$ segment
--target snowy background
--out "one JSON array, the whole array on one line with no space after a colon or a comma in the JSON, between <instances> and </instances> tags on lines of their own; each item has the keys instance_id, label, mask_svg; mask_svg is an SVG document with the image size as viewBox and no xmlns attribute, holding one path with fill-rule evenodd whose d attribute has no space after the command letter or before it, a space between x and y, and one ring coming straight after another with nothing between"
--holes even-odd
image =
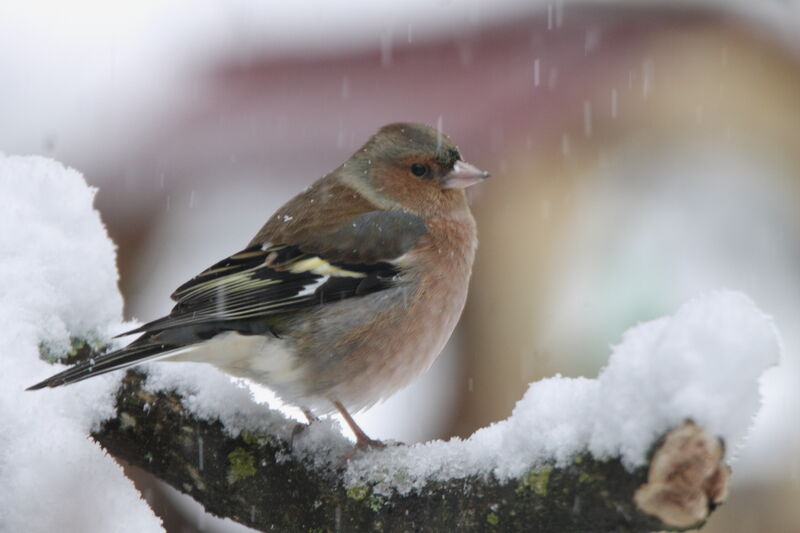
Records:
<instances>
[{"instance_id":1,"label":"snowy background","mask_svg":"<svg viewBox=\"0 0 800 533\"><path fill-rule=\"evenodd\" d=\"M793 414L800 399L798 250L800 185L798 32L800 12L797 2L682 2L667 10L658 2L593 3L581 6L566 2L351 2L349 10L322 4L240 2L140 2L117 5L85 0L64 5L41 1L0 4L0 152L47 155L79 170L98 190L95 204L117 247L126 318L149 319L169 308L168 293L179 283L245 243L276 206L343 159L382 123L400 119L442 124L470 160L498 176L474 195L481 240L470 302L459 334L423 381L358 418L373 436L415 442L435 437L462 436L508 415L531 381L554 375L596 377L626 330L638 322L672 314L691 298L722 286L743 291L774 319L785 343L783 365L764 380L765 407L736 467L732 500L715 514L708 531L785 531L799 528L800 422ZM192 507L173 506L178 496L143 478L138 485L156 505L170 531L185 527L215 531L224 526ZM52 320L49 340L115 320L122 303L110 300L93 315ZM111 295L110 270L82 298ZM103 391L88 391L64 396L64 402L87 401ZM108 243L97 246L95 262L109 266ZM73 450L84 458L103 455L84 442ZM55 289L72 290L44 272L41 277ZM59 312L31 303L35 318ZM76 264L63 277L82 285ZM2 268L14 269L5 251ZM76 436L92 421L70 429Z\"/></svg>"}]
</instances>

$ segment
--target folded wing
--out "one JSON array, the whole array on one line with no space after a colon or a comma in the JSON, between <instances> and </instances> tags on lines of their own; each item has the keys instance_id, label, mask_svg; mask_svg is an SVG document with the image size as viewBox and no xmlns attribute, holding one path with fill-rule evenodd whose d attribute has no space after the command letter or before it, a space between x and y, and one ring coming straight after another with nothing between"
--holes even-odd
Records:
<instances>
[{"instance_id":1,"label":"folded wing","mask_svg":"<svg viewBox=\"0 0 800 533\"><path fill-rule=\"evenodd\" d=\"M235 331L244 334L279 334L276 328L285 316L308 308L381 291L401 281L402 271L396 260L413 248L428 231L420 217L401 211L370 211L354 217L345 223L316 237L316 241L299 244L255 244L215 264L179 287L172 295L176 303L170 314L123 334L143 333L141 337L127 347L82 363L31 387L33 389L62 385L142 362L172 355L224 332Z\"/></svg>"}]
</instances>

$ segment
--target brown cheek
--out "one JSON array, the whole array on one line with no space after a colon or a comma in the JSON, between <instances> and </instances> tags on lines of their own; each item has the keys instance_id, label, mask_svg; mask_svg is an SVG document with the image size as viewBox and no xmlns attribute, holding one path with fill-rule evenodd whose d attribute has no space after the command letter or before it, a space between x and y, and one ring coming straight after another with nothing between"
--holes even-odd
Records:
<instances>
[{"instance_id":1,"label":"brown cheek","mask_svg":"<svg viewBox=\"0 0 800 533\"><path fill-rule=\"evenodd\" d=\"M425 216L437 211L450 202L435 176L429 179L413 176L408 169L409 165L400 168L396 167L373 173L373 184L385 195L405 208L414 213Z\"/></svg>"},{"instance_id":2,"label":"brown cheek","mask_svg":"<svg viewBox=\"0 0 800 533\"><path fill-rule=\"evenodd\" d=\"M403 203L407 202L418 195L420 189L427 189L426 184L403 169L393 169L381 173L380 179L380 186L384 192L388 194L393 198Z\"/></svg>"},{"instance_id":3,"label":"brown cheek","mask_svg":"<svg viewBox=\"0 0 800 533\"><path fill-rule=\"evenodd\" d=\"M408 199L415 203L423 202L428 203L442 195L442 190L435 178L428 179L424 178L419 178L409 175L403 183Z\"/></svg>"}]
</instances>

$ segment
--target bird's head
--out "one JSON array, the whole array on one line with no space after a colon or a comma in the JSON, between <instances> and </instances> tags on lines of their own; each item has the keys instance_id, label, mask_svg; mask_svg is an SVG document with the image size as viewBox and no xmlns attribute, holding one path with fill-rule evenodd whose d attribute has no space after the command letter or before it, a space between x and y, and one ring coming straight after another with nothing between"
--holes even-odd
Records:
<instances>
[{"instance_id":1,"label":"bird's head","mask_svg":"<svg viewBox=\"0 0 800 533\"><path fill-rule=\"evenodd\" d=\"M423 124L411 123L395 123L382 127L348 162L348 166L359 175L359 179L365 179L375 191L411 211L419 213L463 199L464 189L487 179L490 174L464 161L458 149L451 139L434 128Z\"/></svg>"}]
</instances>

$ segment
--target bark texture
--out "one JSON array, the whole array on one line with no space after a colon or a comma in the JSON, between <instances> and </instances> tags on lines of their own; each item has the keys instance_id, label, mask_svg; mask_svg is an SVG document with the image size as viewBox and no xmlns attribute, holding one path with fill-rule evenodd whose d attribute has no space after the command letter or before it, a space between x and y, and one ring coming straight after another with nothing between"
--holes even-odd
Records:
<instances>
[{"instance_id":1,"label":"bark texture","mask_svg":"<svg viewBox=\"0 0 800 533\"><path fill-rule=\"evenodd\" d=\"M233 439L218 421L199 420L184 408L179 395L169 392L150 393L142 389L143 374L130 370L117 393L117 417L108 421L92 436L112 455L143 468L199 501L210 513L232 519L259 530L295 532L362 531L394 532L407 531L641 532L698 527L724 496L728 478L722 459L721 444L690 422L674 430L653 448L653 464L629 473L617 459L600 461L584 454L565 467L541 466L510 482L471 477L430 484L417 493L387 497L375 494L369 486L346 488L342 481L343 466L337 471L321 470L291 454L291 443L271 435L244 433ZM687 430L697 436L697 442L686 436Z\"/></svg>"}]
</instances>

